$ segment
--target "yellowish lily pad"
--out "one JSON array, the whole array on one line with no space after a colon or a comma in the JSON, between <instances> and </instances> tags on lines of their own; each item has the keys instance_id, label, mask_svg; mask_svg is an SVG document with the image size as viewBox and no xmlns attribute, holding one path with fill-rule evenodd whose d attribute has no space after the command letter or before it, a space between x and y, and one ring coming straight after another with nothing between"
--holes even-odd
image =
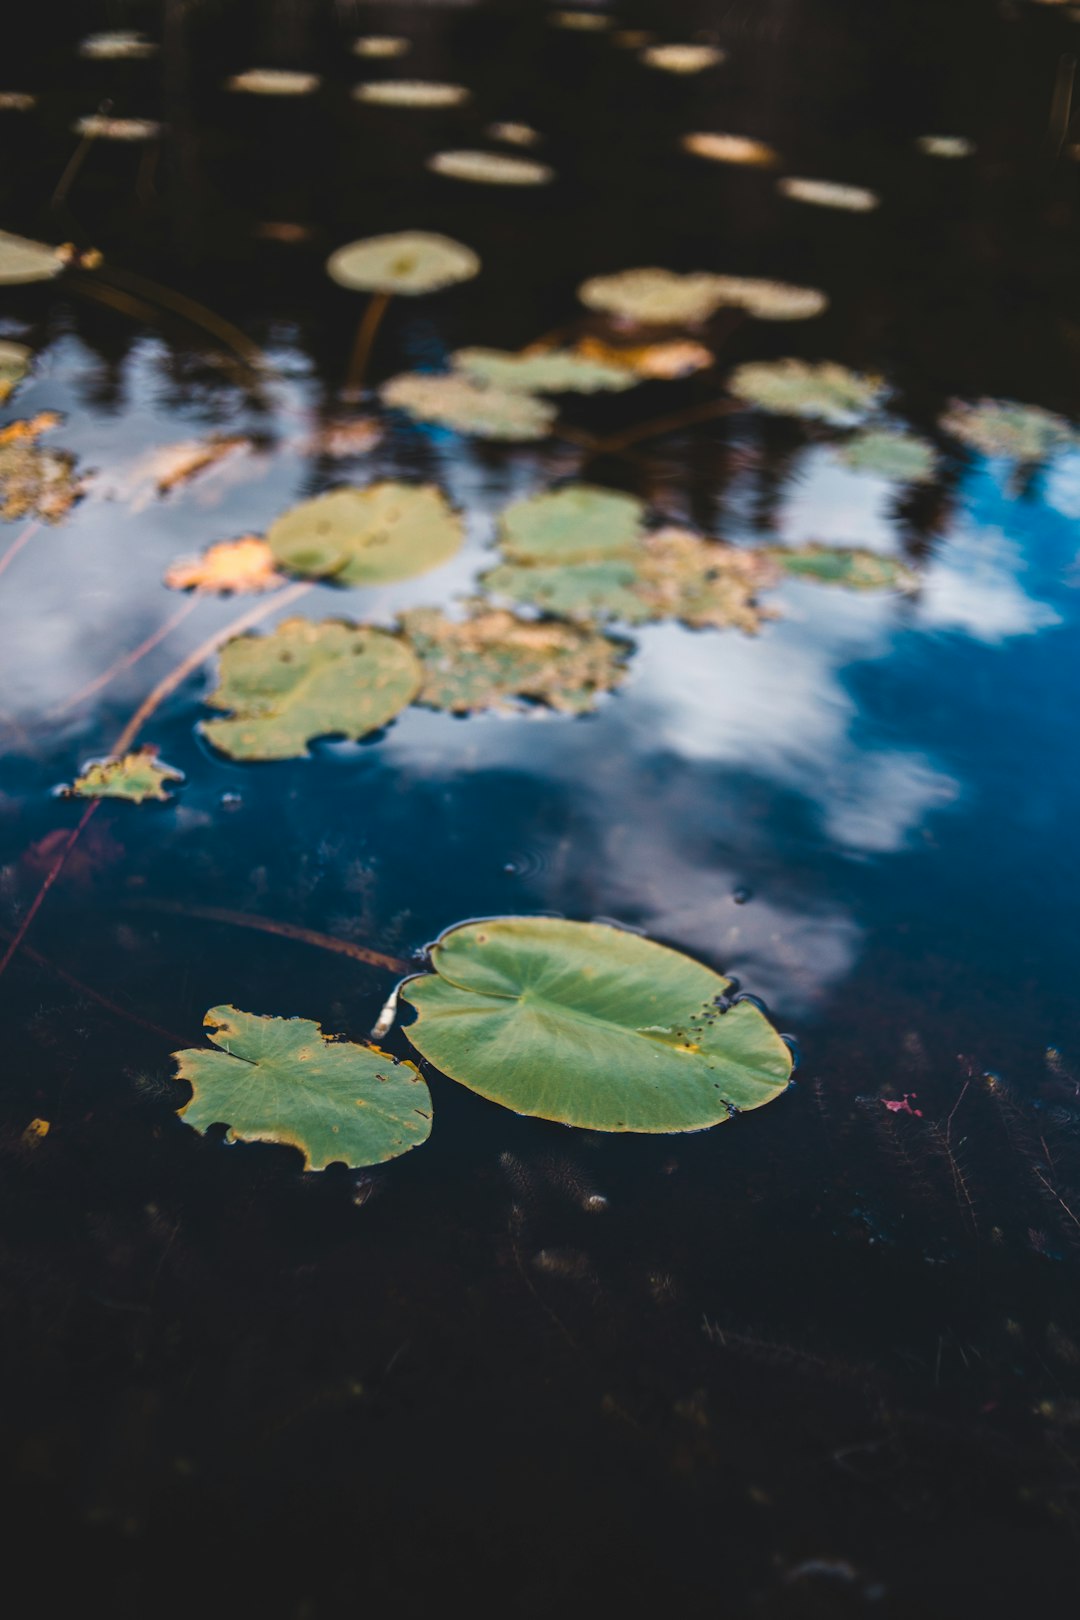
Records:
<instances>
[{"instance_id":1,"label":"yellowish lily pad","mask_svg":"<svg viewBox=\"0 0 1080 1620\"><path fill-rule=\"evenodd\" d=\"M121 798L139 804L147 800L166 801L170 798L167 785L183 781L183 774L161 763L154 748L144 747L121 756L93 762L86 767L67 791L70 796L89 798Z\"/></svg>"},{"instance_id":2,"label":"yellowish lily pad","mask_svg":"<svg viewBox=\"0 0 1080 1620\"><path fill-rule=\"evenodd\" d=\"M319 87L320 77L315 73L288 70L255 68L231 76L226 82L226 88L234 92L271 96L285 96L292 97L310 94Z\"/></svg>"},{"instance_id":3,"label":"yellowish lily pad","mask_svg":"<svg viewBox=\"0 0 1080 1620\"><path fill-rule=\"evenodd\" d=\"M437 486L383 481L362 488L347 486L298 504L273 522L266 536L274 560L292 573L352 586L381 584L417 576L444 564L459 550L463 537L462 521Z\"/></svg>"},{"instance_id":4,"label":"yellowish lily pad","mask_svg":"<svg viewBox=\"0 0 1080 1620\"><path fill-rule=\"evenodd\" d=\"M857 373L833 362L811 363L792 358L769 362L750 362L736 368L728 380L729 390L739 398L771 413L819 419L840 425L854 424L873 410L883 398L885 387L882 377Z\"/></svg>"},{"instance_id":5,"label":"yellowish lily pad","mask_svg":"<svg viewBox=\"0 0 1080 1620\"><path fill-rule=\"evenodd\" d=\"M338 248L327 261L327 272L338 284L351 290L409 296L416 296L434 292L475 277L481 268L480 261L472 249L436 232L406 231L363 239Z\"/></svg>"},{"instance_id":6,"label":"yellowish lily pad","mask_svg":"<svg viewBox=\"0 0 1080 1620\"><path fill-rule=\"evenodd\" d=\"M549 166L534 161L478 150L451 150L435 154L427 160L427 168L443 176L471 183L514 186L530 186L548 183L554 178L554 172Z\"/></svg>"},{"instance_id":7,"label":"yellowish lily pad","mask_svg":"<svg viewBox=\"0 0 1080 1620\"><path fill-rule=\"evenodd\" d=\"M50 279L61 273L68 261L58 249L0 230L0 284L18 284Z\"/></svg>"},{"instance_id":8,"label":"yellowish lily pad","mask_svg":"<svg viewBox=\"0 0 1080 1620\"><path fill-rule=\"evenodd\" d=\"M397 36L375 35L360 36L353 42L352 51L357 56L370 59L394 59L407 54L411 49L411 42L406 38Z\"/></svg>"},{"instance_id":9,"label":"yellowish lily pad","mask_svg":"<svg viewBox=\"0 0 1080 1620\"><path fill-rule=\"evenodd\" d=\"M802 177L785 177L777 182L777 189L787 198L811 205L852 212L869 212L880 206L880 197L869 189L841 183Z\"/></svg>"},{"instance_id":10,"label":"yellowish lily pad","mask_svg":"<svg viewBox=\"0 0 1080 1620\"><path fill-rule=\"evenodd\" d=\"M471 93L466 87L457 84L434 81L410 80L383 80L356 85L352 92L353 98L366 104L401 108L436 109L462 105L470 99Z\"/></svg>"},{"instance_id":11,"label":"yellowish lily pad","mask_svg":"<svg viewBox=\"0 0 1080 1620\"><path fill-rule=\"evenodd\" d=\"M552 349L518 353L476 347L458 350L450 356L453 367L478 384L524 393L544 393L622 391L635 385L638 378L631 369L588 358L572 350Z\"/></svg>"},{"instance_id":12,"label":"yellowish lily pad","mask_svg":"<svg viewBox=\"0 0 1080 1620\"><path fill-rule=\"evenodd\" d=\"M683 44L661 44L648 47L642 51L640 59L648 66L671 73L681 75L695 74L720 64L725 60L726 52L707 45Z\"/></svg>"},{"instance_id":13,"label":"yellowish lily pad","mask_svg":"<svg viewBox=\"0 0 1080 1620\"><path fill-rule=\"evenodd\" d=\"M546 436L554 423L556 412L553 406L531 395L494 387L481 387L460 374L406 373L390 380L380 388L380 396L387 405L402 410L419 422L435 424L484 438L513 441L537 440Z\"/></svg>"},{"instance_id":14,"label":"yellowish lily pad","mask_svg":"<svg viewBox=\"0 0 1080 1620\"><path fill-rule=\"evenodd\" d=\"M775 149L765 143L749 137L733 134L701 132L685 134L680 141L684 149L694 155L719 163L756 167L772 167L780 161L780 155Z\"/></svg>"}]
</instances>

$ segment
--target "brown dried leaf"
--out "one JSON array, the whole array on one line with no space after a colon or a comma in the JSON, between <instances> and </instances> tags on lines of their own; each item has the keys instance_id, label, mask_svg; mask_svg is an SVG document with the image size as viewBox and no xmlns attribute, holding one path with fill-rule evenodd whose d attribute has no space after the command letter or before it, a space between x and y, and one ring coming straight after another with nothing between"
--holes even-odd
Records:
<instances>
[{"instance_id":1,"label":"brown dried leaf","mask_svg":"<svg viewBox=\"0 0 1080 1620\"><path fill-rule=\"evenodd\" d=\"M277 572L269 546L261 537L250 535L234 541L220 542L209 547L199 559L173 564L165 574L164 582L169 588L217 594L254 594L276 589L285 583L284 576Z\"/></svg>"},{"instance_id":2,"label":"brown dried leaf","mask_svg":"<svg viewBox=\"0 0 1080 1620\"><path fill-rule=\"evenodd\" d=\"M29 516L52 524L60 521L84 492L83 481L74 475L75 458L71 453L40 449L35 442L41 433L51 430L62 420L56 412L43 412L31 419L14 422L0 432L0 520L17 521Z\"/></svg>"}]
</instances>

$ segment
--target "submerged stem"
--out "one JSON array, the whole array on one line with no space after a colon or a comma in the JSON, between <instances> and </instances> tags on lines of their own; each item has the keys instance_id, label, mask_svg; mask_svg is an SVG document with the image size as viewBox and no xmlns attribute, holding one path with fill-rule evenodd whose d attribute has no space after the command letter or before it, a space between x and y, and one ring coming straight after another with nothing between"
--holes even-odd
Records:
<instances>
[{"instance_id":1,"label":"submerged stem","mask_svg":"<svg viewBox=\"0 0 1080 1620\"><path fill-rule=\"evenodd\" d=\"M199 601L198 596L191 596L177 611L131 652L121 656L109 668L70 697L47 712L45 719L57 719L112 682L114 678L132 668L149 653L177 626L190 614Z\"/></svg>"},{"instance_id":2,"label":"submerged stem","mask_svg":"<svg viewBox=\"0 0 1080 1620\"><path fill-rule=\"evenodd\" d=\"M372 294L364 314L358 325L345 385L345 393L359 395L370 355L378 330L392 297L389 293L379 292Z\"/></svg>"},{"instance_id":3,"label":"submerged stem","mask_svg":"<svg viewBox=\"0 0 1080 1620\"><path fill-rule=\"evenodd\" d=\"M36 519L29 523L0 557L0 576L4 573L12 561L25 546L41 526L40 520Z\"/></svg>"},{"instance_id":4,"label":"submerged stem","mask_svg":"<svg viewBox=\"0 0 1080 1620\"><path fill-rule=\"evenodd\" d=\"M266 360L261 349L236 326L201 303L184 294L141 275L109 265L104 265L98 274L183 316L193 324L199 326L226 345L247 365L256 370L266 370Z\"/></svg>"},{"instance_id":5,"label":"submerged stem","mask_svg":"<svg viewBox=\"0 0 1080 1620\"><path fill-rule=\"evenodd\" d=\"M254 929L348 956L355 960L399 974L415 971L415 965L406 960L294 924L280 921L260 915L215 907L154 900L127 903L129 909L154 911Z\"/></svg>"}]
</instances>

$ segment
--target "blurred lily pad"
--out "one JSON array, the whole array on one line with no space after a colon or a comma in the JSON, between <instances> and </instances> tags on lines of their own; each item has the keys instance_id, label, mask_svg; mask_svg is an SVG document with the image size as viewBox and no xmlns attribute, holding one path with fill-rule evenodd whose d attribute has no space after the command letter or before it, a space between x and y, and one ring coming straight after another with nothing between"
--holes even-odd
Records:
<instances>
[{"instance_id":1,"label":"blurred lily pad","mask_svg":"<svg viewBox=\"0 0 1080 1620\"><path fill-rule=\"evenodd\" d=\"M604 31L612 27L612 19L603 13L594 11L564 10L550 12L548 18L550 25L571 31L592 32Z\"/></svg>"},{"instance_id":2,"label":"blurred lily pad","mask_svg":"<svg viewBox=\"0 0 1080 1620\"><path fill-rule=\"evenodd\" d=\"M731 982L692 958L615 927L546 917L509 918L463 924L445 933L431 950L432 972L406 983L401 997L418 1015L406 1031L413 1046L440 1070L481 1095L514 1111L593 1130L655 1132L698 1131L776 1099L786 1089L792 1065L788 1048L755 1004L743 1000L721 1016L717 1004Z\"/></svg>"},{"instance_id":3,"label":"blurred lily pad","mask_svg":"<svg viewBox=\"0 0 1080 1620\"><path fill-rule=\"evenodd\" d=\"M1040 407L1023 405L1012 401L984 399L974 403L953 400L949 410L940 420L940 427L961 442L989 457L1003 457L1026 463L1037 463L1054 451L1078 443L1078 433L1064 418Z\"/></svg>"},{"instance_id":4,"label":"blurred lily pad","mask_svg":"<svg viewBox=\"0 0 1080 1620\"><path fill-rule=\"evenodd\" d=\"M614 344L592 336L585 336L575 346L575 352L586 358L611 366L625 366L643 379L670 380L690 375L715 364L715 355L700 343L687 339L647 344Z\"/></svg>"},{"instance_id":5,"label":"blurred lily pad","mask_svg":"<svg viewBox=\"0 0 1080 1620\"><path fill-rule=\"evenodd\" d=\"M796 548L767 548L763 554L785 573L821 584L835 585L858 590L891 589L910 591L917 587L918 576L906 565L895 558L872 551L855 548L832 548L816 543Z\"/></svg>"},{"instance_id":6,"label":"blurred lily pad","mask_svg":"<svg viewBox=\"0 0 1080 1620\"><path fill-rule=\"evenodd\" d=\"M58 249L0 230L0 284L18 284L50 279L63 271L67 260Z\"/></svg>"},{"instance_id":7,"label":"blurred lily pad","mask_svg":"<svg viewBox=\"0 0 1080 1620\"><path fill-rule=\"evenodd\" d=\"M578 714L594 709L599 694L612 689L624 678L629 646L605 635L556 620L525 620L481 602L472 602L466 619L452 620L436 609L418 609L403 615L402 628L424 666L424 681L417 703L453 713L516 707L523 698L563 712Z\"/></svg>"},{"instance_id":8,"label":"blurred lily pad","mask_svg":"<svg viewBox=\"0 0 1080 1620\"><path fill-rule=\"evenodd\" d=\"M159 45L146 39L142 32L117 30L92 34L83 39L79 44L78 51L81 56L92 59L109 60L135 60L148 58L157 52Z\"/></svg>"},{"instance_id":9,"label":"blurred lily pad","mask_svg":"<svg viewBox=\"0 0 1080 1620\"><path fill-rule=\"evenodd\" d=\"M273 96L298 96L312 93L319 86L320 78L315 73L288 70L255 68L231 76L226 82L226 88L234 92Z\"/></svg>"},{"instance_id":10,"label":"blurred lily pad","mask_svg":"<svg viewBox=\"0 0 1080 1620\"><path fill-rule=\"evenodd\" d=\"M0 520L15 521L30 517L54 524L64 518L84 492L84 482L75 474L75 457L68 452L41 448L36 441L40 435L58 425L61 418L54 412L41 412L32 419L13 422L0 431Z\"/></svg>"},{"instance_id":11,"label":"blurred lily pad","mask_svg":"<svg viewBox=\"0 0 1080 1620\"><path fill-rule=\"evenodd\" d=\"M147 119L113 117L100 114L91 114L79 118L73 126L73 131L83 137L133 143L158 138L162 127L159 122Z\"/></svg>"},{"instance_id":12,"label":"blurred lily pad","mask_svg":"<svg viewBox=\"0 0 1080 1620\"><path fill-rule=\"evenodd\" d=\"M546 492L512 504L503 511L500 521L500 544L505 555L513 561L531 563L559 563L595 560L628 551L642 537L643 504L632 496L584 484L574 484L554 492Z\"/></svg>"},{"instance_id":13,"label":"blurred lily pad","mask_svg":"<svg viewBox=\"0 0 1080 1620\"><path fill-rule=\"evenodd\" d=\"M854 470L870 473L902 483L925 483L933 481L939 460L933 446L924 440L896 429L870 429L855 435L835 451L838 459Z\"/></svg>"},{"instance_id":14,"label":"blurred lily pad","mask_svg":"<svg viewBox=\"0 0 1080 1620\"><path fill-rule=\"evenodd\" d=\"M29 111L37 105L37 97L30 93L14 91L2 91L0 95L0 110Z\"/></svg>"},{"instance_id":15,"label":"blurred lily pad","mask_svg":"<svg viewBox=\"0 0 1080 1620\"><path fill-rule=\"evenodd\" d=\"M427 167L434 172L444 176L472 183L517 186L529 186L549 183L554 177L554 172L549 166L534 161L498 153L461 149L436 153L427 160Z\"/></svg>"},{"instance_id":16,"label":"blurred lily pad","mask_svg":"<svg viewBox=\"0 0 1080 1620\"><path fill-rule=\"evenodd\" d=\"M410 80L383 80L359 84L352 91L353 98L367 104L405 108L434 109L460 105L470 100L470 89L457 84L434 81Z\"/></svg>"},{"instance_id":17,"label":"blurred lily pad","mask_svg":"<svg viewBox=\"0 0 1080 1620\"><path fill-rule=\"evenodd\" d=\"M220 542L210 546L200 557L192 561L175 563L166 571L164 582L170 589L193 590L201 594L254 594L274 590L285 583L284 577L275 568L273 555L266 541L257 536L245 536L237 540Z\"/></svg>"},{"instance_id":18,"label":"blurred lily pad","mask_svg":"<svg viewBox=\"0 0 1080 1620\"><path fill-rule=\"evenodd\" d=\"M320 1170L337 1161L354 1168L388 1161L423 1143L430 1134L432 1108L429 1090L413 1064L396 1060L374 1047L326 1038L317 1022L299 1018L263 1017L223 1005L210 1010L203 1019L218 1050L194 1048L174 1053L178 1077L192 1085L193 1098L178 1111L184 1123L203 1133L214 1124L228 1125L228 1140L286 1144L301 1151L304 1170Z\"/></svg>"},{"instance_id":19,"label":"blurred lily pad","mask_svg":"<svg viewBox=\"0 0 1080 1620\"><path fill-rule=\"evenodd\" d=\"M682 148L694 155L713 161L728 164L757 167L772 167L780 161L779 153L767 144L749 137L731 134L702 132L686 134L681 139Z\"/></svg>"},{"instance_id":20,"label":"blurred lily pad","mask_svg":"<svg viewBox=\"0 0 1080 1620\"><path fill-rule=\"evenodd\" d=\"M786 197L806 204L853 212L869 212L880 206L880 197L869 189L841 183L802 177L786 177L777 181L777 189Z\"/></svg>"},{"instance_id":21,"label":"blurred lily pad","mask_svg":"<svg viewBox=\"0 0 1080 1620\"><path fill-rule=\"evenodd\" d=\"M648 616L635 590L638 580L636 557L618 555L607 559L550 564L506 563L496 566L481 577L480 584L492 597L509 599L558 617L584 624L591 624L615 620L633 624Z\"/></svg>"},{"instance_id":22,"label":"blurred lily pad","mask_svg":"<svg viewBox=\"0 0 1080 1620\"><path fill-rule=\"evenodd\" d=\"M885 391L883 378L857 373L833 362L812 363L792 358L769 362L750 362L737 367L728 380L728 389L737 397L770 413L818 419L839 425L854 424L880 404Z\"/></svg>"},{"instance_id":23,"label":"blurred lily pad","mask_svg":"<svg viewBox=\"0 0 1080 1620\"><path fill-rule=\"evenodd\" d=\"M726 59L726 52L707 45L683 44L661 44L648 47L642 51L640 59L648 66L671 73L684 75L697 73L720 64Z\"/></svg>"},{"instance_id":24,"label":"blurred lily pad","mask_svg":"<svg viewBox=\"0 0 1080 1620\"><path fill-rule=\"evenodd\" d=\"M715 278L717 291L725 305L742 308L754 318L770 320L796 320L812 318L822 313L828 306L828 296L818 289L804 287L768 279L727 276L719 276Z\"/></svg>"},{"instance_id":25,"label":"blurred lily pad","mask_svg":"<svg viewBox=\"0 0 1080 1620\"><path fill-rule=\"evenodd\" d=\"M976 149L975 143L967 137L961 136L925 135L917 138L916 143L922 154L945 159L960 159L973 154Z\"/></svg>"},{"instance_id":26,"label":"blurred lily pad","mask_svg":"<svg viewBox=\"0 0 1080 1620\"><path fill-rule=\"evenodd\" d=\"M384 481L361 488L347 486L298 504L276 519L267 533L267 542L276 561L291 572L306 577L331 579L347 586L379 584L414 577L447 562L462 545L463 523L437 487Z\"/></svg>"},{"instance_id":27,"label":"blurred lily pad","mask_svg":"<svg viewBox=\"0 0 1080 1620\"><path fill-rule=\"evenodd\" d=\"M630 322L649 325L696 325L708 320L725 301L720 278L705 272L682 274L655 267L649 267L588 279L578 289L578 298L585 306Z\"/></svg>"},{"instance_id":28,"label":"blurred lily pad","mask_svg":"<svg viewBox=\"0 0 1080 1620\"><path fill-rule=\"evenodd\" d=\"M380 388L380 396L387 405L404 411L417 421L436 424L489 439L520 441L540 439L548 435L556 416L555 407L530 395L493 387L483 387L458 374L406 373L390 380Z\"/></svg>"},{"instance_id":29,"label":"blurred lily pad","mask_svg":"<svg viewBox=\"0 0 1080 1620\"><path fill-rule=\"evenodd\" d=\"M450 356L452 365L474 382L515 392L542 393L621 391L634 386L638 379L632 370L589 358L575 351L554 349L520 353L475 347L459 350Z\"/></svg>"},{"instance_id":30,"label":"blurred lily pad","mask_svg":"<svg viewBox=\"0 0 1080 1620\"><path fill-rule=\"evenodd\" d=\"M427 294L475 277L481 268L480 260L471 249L447 237L435 233L407 231L364 239L346 245L336 250L327 261L327 272L338 284L351 290L410 296Z\"/></svg>"},{"instance_id":31,"label":"blurred lily pad","mask_svg":"<svg viewBox=\"0 0 1080 1620\"><path fill-rule=\"evenodd\" d=\"M491 139L500 140L508 144L520 147L531 147L541 143L542 137L537 130L523 123L510 121L493 123L487 128L487 133Z\"/></svg>"},{"instance_id":32,"label":"blurred lily pad","mask_svg":"<svg viewBox=\"0 0 1080 1620\"><path fill-rule=\"evenodd\" d=\"M5 402L20 382L27 376L33 361L33 352L27 347L19 343L0 338L0 403Z\"/></svg>"},{"instance_id":33,"label":"blurred lily pad","mask_svg":"<svg viewBox=\"0 0 1080 1620\"><path fill-rule=\"evenodd\" d=\"M214 708L233 711L231 718L204 721L201 729L210 742L229 757L240 760L280 760L305 756L313 738L339 735L355 741L389 723L418 695L422 681L422 668L414 653L401 639L383 631L338 620L311 621L293 617L264 636L242 635L226 643L221 653L219 687L205 700Z\"/></svg>"},{"instance_id":34,"label":"blurred lily pad","mask_svg":"<svg viewBox=\"0 0 1080 1620\"><path fill-rule=\"evenodd\" d=\"M171 797L167 790L168 784L181 782L184 774L161 763L154 747L144 747L123 755L94 762L88 765L67 791L70 796L89 798L121 798L140 804L147 800L166 801Z\"/></svg>"},{"instance_id":35,"label":"blurred lily pad","mask_svg":"<svg viewBox=\"0 0 1080 1620\"><path fill-rule=\"evenodd\" d=\"M407 54L411 48L411 42L406 38L397 36L375 35L360 36L353 42L352 49L354 54L363 58L376 59L393 59Z\"/></svg>"}]
</instances>

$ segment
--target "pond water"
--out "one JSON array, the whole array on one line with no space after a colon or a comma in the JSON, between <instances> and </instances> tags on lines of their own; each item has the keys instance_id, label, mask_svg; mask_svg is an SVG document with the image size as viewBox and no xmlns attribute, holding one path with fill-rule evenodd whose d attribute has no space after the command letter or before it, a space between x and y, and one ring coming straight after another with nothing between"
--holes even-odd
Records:
<instances>
[{"instance_id":1,"label":"pond water","mask_svg":"<svg viewBox=\"0 0 1080 1620\"><path fill-rule=\"evenodd\" d=\"M0 110L5 230L101 251L116 273L4 289L0 332L37 355L3 421L61 412L49 439L94 474L82 501L0 563L0 947L14 939L85 807L57 796L168 673L253 602L177 596L161 582L174 559L267 527L288 505L345 481L434 480L465 515L466 546L437 573L365 590L316 585L295 612L391 625L404 608L458 601L493 562L497 513L510 501L574 480L638 495L656 518L744 546L853 545L909 563L914 590L855 591L788 580L758 636L662 623L636 629L627 682L578 719L532 707L460 717L414 707L364 742L317 741L308 759L240 765L199 736L216 659L199 660L141 733L186 779L168 804L100 804L5 969L0 1198L0 1405L8 1531L51 1614L73 1574L117 1616L246 1610L303 1620L362 1611L423 1615L450 1597L511 1616L655 1610L683 1616L1003 1613L1059 1599L1075 1579L1080 1518L1080 1006L1077 999L1080 440L1033 464L981 454L940 429L951 400L993 398L1078 414L1077 168L1062 106L1080 26L1070 8L1006 0L626 1L618 24L726 50L723 66L687 76L650 69L609 32L558 27L540 3L163 4L31 9L3 72L37 107ZM600 1135L514 1115L433 1072L434 1134L422 1150L376 1169L303 1175L293 1150L200 1136L179 1123L171 1051L201 1044L205 1009L227 1002L364 1040L396 978L364 950L415 960L444 928L467 917L540 913L628 924L737 978L800 1048L793 1087L771 1107L695 1136ZM602 330L574 299L584 278L644 265L788 279L829 293L823 316L781 324L724 311L698 333L716 368L611 396L560 398L560 432L531 444L494 443L341 397L362 300L326 280L325 256L344 241L413 227L444 232L480 254L478 279L388 308L368 365L370 387L471 344L519 349L552 330ZM938 449L935 481L911 487L843 465L828 425L716 405L736 364L791 355L886 377L889 417ZM779 195L772 170L715 164L680 151L679 136L703 129L767 140L790 172L873 188L883 202L868 214L808 206ZM534 125L556 179L544 188L468 185L426 170L433 151L482 146L495 119ZM223 465L158 496L148 458L155 448L226 432L252 441ZM358 105L348 94L358 79L409 76L467 84L471 102L437 112ZM112 115L162 120L160 144L95 141L55 195L79 142L70 125L108 101ZM258 379L215 337L123 271L198 299L265 351ZM252 65L315 71L322 87L301 99L227 94L222 80ZM162 51L142 61L89 61L75 50L88 28L142 28ZM382 436L344 459L311 443L329 423L362 415ZM405 63L357 59L357 33L408 37ZM922 134L968 136L976 151L950 160L917 149ZM361 948L355 957L253 926L261 918Z\"/></svg>"}]
</instances>

